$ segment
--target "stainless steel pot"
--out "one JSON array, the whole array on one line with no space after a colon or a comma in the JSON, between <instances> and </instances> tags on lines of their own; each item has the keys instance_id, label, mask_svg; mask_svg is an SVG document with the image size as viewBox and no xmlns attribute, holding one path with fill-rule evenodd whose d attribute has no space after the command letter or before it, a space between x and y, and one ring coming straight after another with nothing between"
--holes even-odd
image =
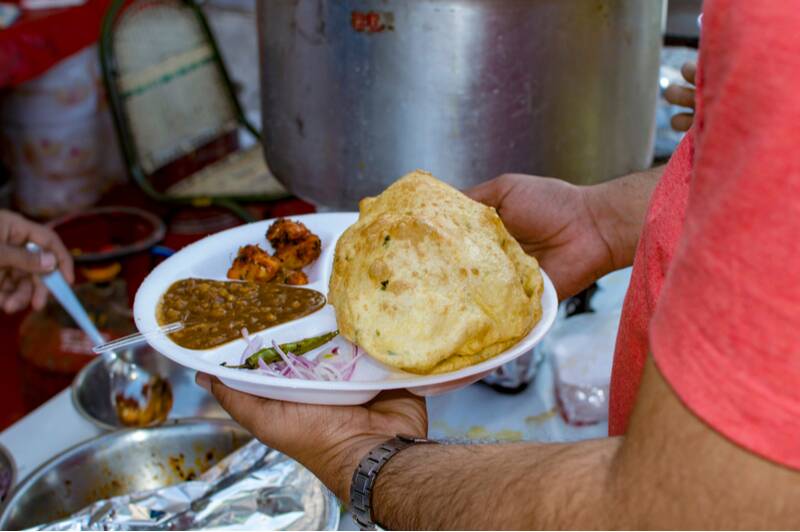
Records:
<instances>
[{"instance_id":1,"label":"stainless steel pot","mask_svg":"<svg viewBox=\"0 0 800 532\"><path fill-rule=\"evenodd\" d=\"M665 0L272 0L258 3L264 153L273 172L295 194L327 207L352 209L362 196L376 194L399 176L419 167L457 186L467 187L504 172L539 173L582 183L596 182L648 166L651 158Z\"/></svg>"},{"instance_id":2,"label":"stainless steel pot","mask_svg":"<svg viewBox=\"0 0 800 532\"><path fill-rule=\"evenodd\" d=\"M82 443L60 454L41 466L16 487L4 507L0 519L0 530L20 530L65 517L98 500L141 490L153 489L183 481L202 472L251 439L251 435L231 420L186 419L166 422L163 426L140 429L127 429L105 434Z\"/></svg>"}]
</instances>

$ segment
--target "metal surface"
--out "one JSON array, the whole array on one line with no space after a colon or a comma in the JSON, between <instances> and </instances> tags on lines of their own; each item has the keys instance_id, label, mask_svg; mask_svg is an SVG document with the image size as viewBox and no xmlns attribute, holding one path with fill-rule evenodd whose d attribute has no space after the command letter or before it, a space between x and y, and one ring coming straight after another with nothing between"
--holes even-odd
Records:
<instances>
[{"instance_id":1,"label":"metal surface","mask_svg":"<svg viewBox=\"0 0 800 532\"><path fill-rule=\"evenodd\" d=\"M194 382L194 371L179 366L146 346L140 346L122 353L124 357L131 357L138 366L161 376L169 382L172 388L174 401L169 417L173 419L193 417L216 418L227 418L227 415L214 398ZM77 411L84 417L96 425L106 430L113 430L121 426L110 399L108 373L103 368L102 359L99 357L81 370L73 382L71 389L72 401Z\"/></svg>"},{"instance_id":2,"label":"metal surface","mask_svg":"<svg viewBox=\"0 0 800 532\"><path fill-rule=\"evenodd\" d=\"M326 207L352 210L363 196L376 194L401 175L420 167L459 187L467 187L507 171L555 176L579 183L599 182L650 165L658 84L659 57L665 8L662 0L273 0L258 3L264 151L271 170L293 193Z\"/></svg>"},{"instance_id":3,"label":"metal surface","mask_svg":"<svg viewBox=\"0 0 800 532\"><path fill-rule=\"evenodd\" d=\"M13 458L9 451L4 446L0 445L0 505L6 500L7 496L13 487L16 481L16 466Z\"/></svg>"},{"instance_id":4,"label":"metal surface","mask_svg":"<svg viewBox=\"0 0 800 532\"><path fill-rule=\"evenodd\" d=\"M18 530L65 517L100 499L177 483L199 474L251 439L247 432L232 421L195 419L172 422L162 426L142 429L126 429L110 433L80 444L62 453L39 467L14 490L0 516L0 530Z\"/></svg>"},{"instance_id":5,"label":"metal surface","mask_svg":"<svg viewBox=\"0 0 800 532\"><path fill-rule=\"evenodd\" d=\"M317 530L337 530L340 516L340 506L335 496L310 472L297 462L255 440L252 440L194 479L164 487L99 500L62 520L40 524L38 530Z\"/></svg>"}]
</instances>

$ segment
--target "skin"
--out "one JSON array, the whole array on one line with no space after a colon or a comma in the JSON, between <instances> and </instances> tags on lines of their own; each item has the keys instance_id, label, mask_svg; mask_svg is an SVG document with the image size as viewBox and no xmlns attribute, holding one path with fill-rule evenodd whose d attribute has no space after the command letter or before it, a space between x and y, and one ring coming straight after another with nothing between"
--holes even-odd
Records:
<instances>
[{"instance_id":1,"label":"skin","mask_svg":"<svg viewBox=\"0 0 800 532\"><path fill-rule=\"evenodd\" d=\"M497 209L507 229L520 243L526 252L537 257L542 267L552 278L561 299L576 294L607 273L628 266L632 263L647 206L653 189L663 171L663 166L648 171L636 173L592 187L579 187L560 180L520 174L505 174L465 192L471 197Z\"/></svg>"},{"instance_id":2,"label":"skin","mask_svg":"<svg viewBox=\"0 0 800 532\"><path fill-rule=\"evenodd\" d=\"M40 309L45 305L47 298L47 290L37 275L50 272L58 268L69 283L73 282L74 274L72 258L55 232L45 226L34 223L13 212L0 210L0 308L7 313L17 312L31 305L35 309ZM42 249L42 253L30 253L24 247L27 242L33 242Z\"/></svg>"},{"instance_id":3,"label":"skin","mask_svg":"<svg viewBox=\"0 0 800 532\"><path fill-rule=\"evenodd\" d=\"M797 526L795 502L800 495L800 474L762 459L722 437L683 406L649 358L627 435L620 437L560 444L434 445L414 446L396 455L380 472L373 494L374 519L388 528L406 529L561 528L781 528ZM622 261L631 261L639 236L631 217L639 217L638 230L658 172L649 172L584 189L532 176L503 176L469 193L496 207L523 245L541 256L543 264L555 264L576 257L576 248L589 245L580 235L587 232L602 240L584 264L558 279L560 293L568 293ZM424 399L399 391L383 393L366 405L341 407L296 404L265 399L234 391L206 375L198 375L198 384L210 390L233 417L265 443L302 462L343 500L348 501L351 476L360 459L372 448L399 433L426 436L428 423ZM534 202L539 197L549 197L547 202ZM584 220L573 228L571 219Z\"/></svg>"},{"instance_id":4,"label":"skin","mask_svg":"<svg viewBox=\"0 0 800 532\"><path fill-rule=\"evenodd\" d=\"M684 64L681 69L682 76L691 86L672 84L665 90L664 97L671 104L689 108L695 110L695 91L696 63L691 61ZM672 128L678 131L686 131L692 126L694 115L693 111L675 114L671 119L671 124Z\"/></svg>"},{"instance_id":5,"label":"skin","mask_svg":"<svg viewBox=\"0 0 800 532\"><path fill-rule=\"evenodd\" d=\"M622 437L559 444L435 445L414 446L396 455L382 468L373 493L373 519L391 529L707 529L731 529L794 528L798 524L795 501L800 497L800 473L763 460L721 437L683 406L649 358L628 433ZM355 407L332 407L286 403L235 392L204 374L197 381L212 392L234 418L268 445L296 458L313 472L343 500L348 500L350 478L359 460L376 445L399 433L424 436L428 427L424 401L405 392L384 393L367 405Z\"/></svg>"}]
</instances>

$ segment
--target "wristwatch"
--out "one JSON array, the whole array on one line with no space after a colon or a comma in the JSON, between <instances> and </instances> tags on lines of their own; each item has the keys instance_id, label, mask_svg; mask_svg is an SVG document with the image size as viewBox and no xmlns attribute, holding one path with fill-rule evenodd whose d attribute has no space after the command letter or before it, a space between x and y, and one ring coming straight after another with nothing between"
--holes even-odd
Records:
<instances>
[{"instance_id":1,"label":"wristwatch","mask_svg":"<svg viewBox=\"0 0 800 532\"><path fill-rule=\"evenodd\" d=\"M361 530L375 530L376 524L372 518L372 507L371 500L373 487L378 474L382 468L391 458L404 449L416 444L428 444L437 442L423 438L399 434L396 437L374 447L360 462L353 475L350 491L350 507L354 520Z\"/></svg>"}]
</instances>

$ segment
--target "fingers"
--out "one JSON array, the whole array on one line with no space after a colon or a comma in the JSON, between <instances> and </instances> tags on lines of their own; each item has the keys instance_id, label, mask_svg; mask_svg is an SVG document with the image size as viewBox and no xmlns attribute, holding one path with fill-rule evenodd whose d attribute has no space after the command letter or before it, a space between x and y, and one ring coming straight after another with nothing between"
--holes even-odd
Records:
<instances>
[{"instance_id":1,"label":"fingers","mask_svg":"<svg viewBox=\"0 0 800 532\"><path fill-rule=\"evenodd\" d=\"M9 314L14 313L23 309L30 303L33 292L33 283L31 277L27 277L20 280L17 284L15 290L6 297L3 306L3 311Z\"/></svg>"},{"instance_id":2,"label":"fingers","mask_svg":"<svg viewBox=\"0 0 800 532\"><path fill-rule=\"evenodd\" d=\"M35 243L41 247L43 251L42 255L49 254L55 255L58 267L62 274L70 284L74 281L74 269L72 256L68 251L57 234L51 229L45 226L36 224L31 224L29 238L30 241Z\"/></svg>"},{"instance_id":3,"label":"fingers","mask_svg":"<svg viewBox=\"0 0 800 532\"><path fill-rule=\"evenodd\" d=\"M695 78L696 76L696 62L692 61L688 61L682 65L681 72L682 75L686 81L694 85L696 84Z\"/></svg>"},{"instance_id":4,"label":"fingers","mask_svg":"<svg viewBox=\"0 0 800 532\"><path fill-rule=\"evenodd\" d=\"M32 273L41 273L51 271L57 266L65 277L70 283L74 282L74 271L72 257L55 232L48 227L30 221L15 213L7 211L0 211L0 240L4 248L0 250L0 266L7 265L5 259L6 251L13 248L20 249L29 255L33 255L22 248L28 242L32 242L38 245L42 250L40 262L38 266L33 262L27 262L28 268L20 268Z\"/></svg>"},{"instance_id":5,"label":"fingers","mask_svg":"<svg viewBox=\"0 0 800 532\"><path fill-rule=\"evenodd\" d=\"M0 270L0 310L9 314L22 310L30 304L36 310L40 310L45 306L49 292L37 276L24 273L20 270L7 268Z\"/></svg>"},{"instance_id":6,"label":"fingers","mask_svg":"<svg viewBox=\"0 0 800 532\"><path fill-rule=\"evenodd\" d=\"M33 253L29 252L25 248L12 245L0 244L0 267L9 267L30 273L44 273L52 271L57 265L57 259L55 255L49 252Z\"/></svg>"},{"instance_id":7,"label":"fingers","mask_svg":"<svg viewBox=\"0 0 800 532\"><path fill-rule=\"evenodd\" d=\"M31 304L34 310L40 310L45 307L49 292L38 276L32 276L33 286L33 294L31 300Z\"/></svg>"},{"instance_id":8,"label":"fingers","mask_svg":"<svg viewBox=\"0 0 800 532\"><path fill-rule=\"evenodd\" d=\"M492 207L497 208L502 201L502 195L500 192L497 179L493 179L464 191L466 195L474 200Z\"/></svg>"},{"instance_id":9,"label":"fingers","mask_svg":"<svg viewBox=\"0 0 800 532\"><path fill-rule=\"evenodd\" d=\"M5 269L0 269L0 308L4 308L5 303L8 298L13 292L17 284L12 280L11 275L11 270Z\"/></svg>"},{"instance_id":10,"label":"fingers","mask_svg":"<svg viewBox=\"0 0 800 532\"><path fill-rule=\"evenodd\" d=\"M526 177L516 174L504 174L464 191L465 194L474 200L499 210L503 203L504 199L508 196L509 192L520 177Z\"/></svg>"},{"instance_id":11,"label":"fingers","mask_svg":"<svg viewBox=\"0 0 800 532\"><path fill-rule=\"evenodd\" d=\"M694 116L692 113L680 113L675 115L671 119L671 125L674 130L679 131L688 131L692 125Z\"/></svg>"},{"instance_id":12,"label":"fingers","mask_svg":"<svg viewBox=\"0 0 800 532\"><path fill-rule=\"evenodd\" d=\"M667 101L672 104L693 109L695 108L695 89L674 84L669 86L668 86L664 93L664 96Z\"/></svg>"}]
</instances>

